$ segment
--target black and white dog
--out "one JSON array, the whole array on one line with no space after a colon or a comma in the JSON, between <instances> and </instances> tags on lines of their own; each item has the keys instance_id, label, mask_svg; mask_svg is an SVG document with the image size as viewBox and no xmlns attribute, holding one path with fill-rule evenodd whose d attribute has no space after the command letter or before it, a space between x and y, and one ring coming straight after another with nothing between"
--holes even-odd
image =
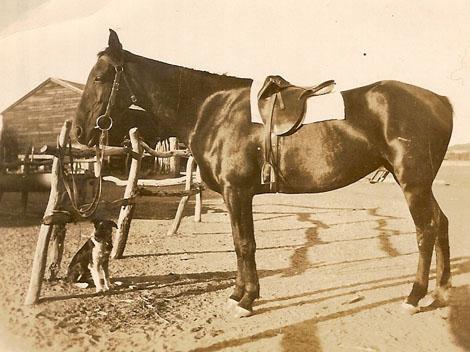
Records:
<instances>
[{"instance_id":1,"label":"black and white dog","mask_svg":"<svg viewBox=\"0 0 470 352\"><path fill-rule=\"evenodd\" d=\"M116 222L110 220L93 220L94 232L90 238L73 257L69 265L67 273L67 281L73 283L87 283L91 284L91 278L96 288L96 292L108 291L110 286L108 265L109 261L109 257L112 249L112 227L117 228Z\"/></svg>"}]
</instances>

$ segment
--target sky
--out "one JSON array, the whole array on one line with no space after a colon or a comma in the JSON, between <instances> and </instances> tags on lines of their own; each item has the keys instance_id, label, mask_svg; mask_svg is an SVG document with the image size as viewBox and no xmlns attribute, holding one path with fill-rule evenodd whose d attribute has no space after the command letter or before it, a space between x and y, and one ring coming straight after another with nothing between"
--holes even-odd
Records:
<instances>
[{"instance_id":1,"label":"sky","mask_svg":"<svg viewBox=\"0 0 470 352\"><path fill-rule=\"evenodd\" d=\"M22 1L14 0L2 0L1 3L2 8L0 12L0 31L23 16L28 11L35 8L42 3L46 2L48 0L20 0Z\"/></svg>"},{"instance_id":2,"label":"sky","mask_svg":"<svg viewBox=\"0 0 470 352\"><path fill-rule=\"evenodd\" d=\"M455 127L451 144L470 142L470 30L470 0L441 1L433 0L345 0L329 1L301 0L294 2L281 1L181 0L35 0L23 1L1 0L7 5L0 18L0 112L50 76L83 83L96 59L96 53L106 47L109 27L117 31L125 49L144 56L188 67L243 77L261 78L269 74L281 74L293 83L309 85L328 79L336 79L339 89L347 89L385 79L396 79L421 86L450 97L455 109ZM23 3L21 8L14 3Z\"/></svg>"}]
</instances>

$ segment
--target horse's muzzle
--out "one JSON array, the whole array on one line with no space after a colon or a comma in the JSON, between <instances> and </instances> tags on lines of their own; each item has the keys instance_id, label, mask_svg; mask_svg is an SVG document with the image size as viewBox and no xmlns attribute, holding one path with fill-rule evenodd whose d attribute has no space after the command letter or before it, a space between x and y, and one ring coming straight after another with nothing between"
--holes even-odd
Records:
<instances>
[{"instance_id":1,"label":"horse's muzzle","mask_svg":"<svg viewBox=\"0 0 470 352\"><path fill-rule=\"evenodd\" d=\"M79 139L82 137L83 132L83 128L79 126L75 126L75 136L78 140Z\"/></svg>"}]
</instances>

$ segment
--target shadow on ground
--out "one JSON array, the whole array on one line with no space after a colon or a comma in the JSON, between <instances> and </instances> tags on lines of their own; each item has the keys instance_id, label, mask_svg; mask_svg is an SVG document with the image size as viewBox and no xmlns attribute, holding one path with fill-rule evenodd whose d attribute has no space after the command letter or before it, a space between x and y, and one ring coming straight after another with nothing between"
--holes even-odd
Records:
<instances>
[{"instance_id":1,"label":"shadow on ground","mask_svg":"<svg viewBox=\"0 0 470 352\"><path fill-rule=\"evenodd\" d=\"M301 322L277 328L270 329L249 336L221 341L205 347L195 348L192 352L206 352L217 351L227 348L239 348L246 344L269 338L281 336L281 343L282 351L289 352L305 350L306 346L312 351L322 351L321 342L318 336L316 325L321 322L338 319L389 304L402 301L406 296L399 296L342 310L329 314L305 320ZM281 297L271 300L262 300L257 303L257 308L268 303L279 302L279 304L268 308L258 308L255 314L263 314L277 310L308 304L317 304L324 301L340 297L347 297L357 292L357 286L368 286L359 290L362 292L371 291L389 287L401 286L401 285L413 282L414 275L405 275L366 282L360 282L347 285L322 289L297 295ZM456 288L452 292L452 298L450 319L450 328L458 344L466 349L469 347L470 335L468 328L470 321L469 287ZM452 274L457 275L464 273L462 269L466 270L470 269L470 257L452 258ZM319 294L331 291L329 295L316 298L307 297ZM294 303L283 304L282 302L301 298L306 298ZM434 270L430 279L434 279ZM345 287L350 290L344 291ZM334 292L341 289L339 293Z\"/></svg>"},{"instance_id":2,"label":"shadow on ground","mask_svg":"<svg viewBox=\"0 0 470 352\"><path fill-rule=\"evenodd\" d=\"M465 350L470 350L470 285L461 286L452 288L450 296L450 310L448 319L449 321L449 327L452 334L457 345L461 346ZM470 273L470 258L466 258L466 260L458 264L455 269L454 274L466 274Z\"/></svg>"}]
</instances>

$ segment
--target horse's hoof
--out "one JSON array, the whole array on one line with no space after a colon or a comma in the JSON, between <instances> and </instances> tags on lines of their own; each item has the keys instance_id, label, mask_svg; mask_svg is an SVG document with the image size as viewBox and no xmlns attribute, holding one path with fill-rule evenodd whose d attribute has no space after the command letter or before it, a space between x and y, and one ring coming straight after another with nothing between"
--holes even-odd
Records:
<instances>
[{"instance_id":1,"label":"horse's hoof","mask_svg":"<svg viewBox=\"0 0 470 352\"><path fill-rule=\"evenodd\" d=\"M402 308L404 311L404 312L409 314L410 315L416 314L416 313L420 312L420 307L416 306L411 305L413 304L407 303L406 301L402 303Z\"/></svg>"},{"instance_id":2,"label":"horse's hoof","mask_svg":"<svg viewBox=\"0 0 470 352\"><path fill-rule=\"evenodd\" d=\"M420 304L421 307L426 308L439 308L448 306L449 302L449 294L448 290L437 290L432 293L432 294L425 297Z\"/></svg>"},{"instance_id":3,"label":"horse's hoof","mask_svg":"<svg viewBox=\"0 0 470 352\"><path fill-rule=\"evenodd\" d=\"M225 306L226 310L230 310L230 311L234 309L237 305L238 307L238 301L235 300L231 298L230 297L227 301Z\"/></svg>"},{"instance_id":4,"label":"horse's hoof","mask_svg":"<svg viewBox=\"0 0 470 352\"><path fill-rule=\"evenodd\" d=\"M242 318L251 316L254 313L250 310L248 310L241 307L237 305L235 308L234 318Z\"/></svg>"},{"instance_id":5,"label":"horse's hoof","mask_svg":"<svg viewBox=\"0 0 470 352\"><path fill-rule=\"evenodd\" d=\"M439 302L440 303L446 306L449 305L452 287L449 283L449 286L436 289L433 294Z\"/></svg>"}]
</instances>

